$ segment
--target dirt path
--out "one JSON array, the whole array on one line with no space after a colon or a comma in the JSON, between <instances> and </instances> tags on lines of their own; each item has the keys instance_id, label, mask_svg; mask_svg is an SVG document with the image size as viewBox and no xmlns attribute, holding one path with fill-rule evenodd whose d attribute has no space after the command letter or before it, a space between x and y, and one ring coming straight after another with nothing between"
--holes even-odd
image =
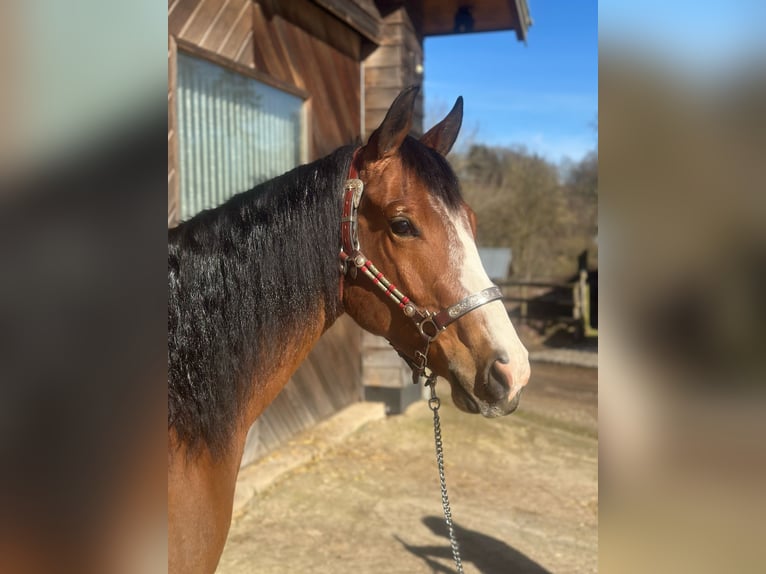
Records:
<instances>
[{"instance_id":1,"label":"dirt path","mask_svg":"<svg viewBox=\"0 0 766 574\"><path fill-rule=\"evenodd\" d=\"M448 485L466 572L538 574L551 573L588 573L597 571L597 399L596 370L537 364L517 414L491 421L459 412L453 407L446 386L439 389L445 399L441 410ZM432 434L432 416L425 403L417 403L403 415L369 423L316 461L291 472L264 492L255 496L233 523L219 569L220 574L329 572L334 573L425 573L454 571L442 516Z\"/></svg>"}]
</instances>

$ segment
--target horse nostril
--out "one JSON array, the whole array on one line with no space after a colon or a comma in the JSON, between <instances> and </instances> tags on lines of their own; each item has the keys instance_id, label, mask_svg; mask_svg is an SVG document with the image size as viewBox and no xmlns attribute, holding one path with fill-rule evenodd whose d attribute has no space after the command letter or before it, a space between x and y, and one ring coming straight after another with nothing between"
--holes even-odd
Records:
<instances>
[{"instance_id":1,"label":"horse nostril","mask_svg":"<svg viewBox=\"0 0 766 574\"><path fill-rule=\"evenodd\" d=\"M508 361L501 358L493 362L490 370L487 384L489 395L498 402L504 400L507 396L512 384L512 379L509 368L507 367Z\"/></svg>"}]
</instances>

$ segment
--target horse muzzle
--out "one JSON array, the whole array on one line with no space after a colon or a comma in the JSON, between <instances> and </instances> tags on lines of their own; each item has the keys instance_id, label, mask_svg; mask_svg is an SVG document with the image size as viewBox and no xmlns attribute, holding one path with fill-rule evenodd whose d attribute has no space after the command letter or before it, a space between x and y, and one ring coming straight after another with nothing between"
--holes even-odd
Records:
<instances>
[{"instance_id":1,"label":"horse muzzle","mask_svg":"<svg viewBox=\"0 0 766 574\"><path fill-rule=\"evenodd\" d=\"M501 356L492 362L473 385L473 392L468 392L465 385L461 384L460 377L453 376L453 400L457 407L465 412L481 414L489 419L510 414L518 408L523 387L528 383L530 370L528 362L515 368L511 365L505 356Z\"/></svg>"}]
</instances>

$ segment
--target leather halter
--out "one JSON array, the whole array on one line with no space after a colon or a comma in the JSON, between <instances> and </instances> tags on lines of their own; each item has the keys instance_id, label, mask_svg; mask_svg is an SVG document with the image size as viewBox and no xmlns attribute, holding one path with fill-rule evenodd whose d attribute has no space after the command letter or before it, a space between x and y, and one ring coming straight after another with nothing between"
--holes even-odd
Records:
<instances>
[{"instance_id":1,"label":"leather halter","mask_svg":"<svg viewBox=\"0 0 766 574\"><path fill-rule=\"evenodd\" d=\"M386 278L362 252L358 236L358 210L364 189L364 185L358 175L356 164L360 148L354 152L349 170L349 178L345 181L341 225L340 271L344 275L350 274L354 278L359 270L365 275L387 296L394 301L406 316L410 318L424 340L424 349L416 351L414 359L398 349L389 341L413 370L413 383L417 384L421 376L425 374L428 350L432 341L451 324L466 314L488 303L502 298L502 293L499 287L494 285L464 298L452 306L437 312L433 312L417 305Z\"/></svg>"}]
</instances>

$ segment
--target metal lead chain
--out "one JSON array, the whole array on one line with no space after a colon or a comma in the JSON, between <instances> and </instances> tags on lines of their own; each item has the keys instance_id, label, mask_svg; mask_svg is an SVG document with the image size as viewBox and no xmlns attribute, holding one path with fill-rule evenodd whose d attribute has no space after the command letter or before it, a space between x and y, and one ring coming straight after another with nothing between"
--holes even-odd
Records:
<instances>
[{"instance_id":1,"label":"metal lead chain","mask_svg":"<svg viewBox=\"0 0 766 574\"><path fill-rule=\"evenodd\" d=\"M434 421L434 432L436 456L440 482L442 503L445 520L447 525L452 553L456 568L458 574L464 574L458 543L455 535L452 518L451 509L448 497L444 468L443 455L443 448L440 424L440 419L438 411L440 407L440 399L437 397L435 389L436 383L436 376L430 375L425 384L430 387L430 397L428 404L433 413Z\"/></svg>"}]
</instances>

